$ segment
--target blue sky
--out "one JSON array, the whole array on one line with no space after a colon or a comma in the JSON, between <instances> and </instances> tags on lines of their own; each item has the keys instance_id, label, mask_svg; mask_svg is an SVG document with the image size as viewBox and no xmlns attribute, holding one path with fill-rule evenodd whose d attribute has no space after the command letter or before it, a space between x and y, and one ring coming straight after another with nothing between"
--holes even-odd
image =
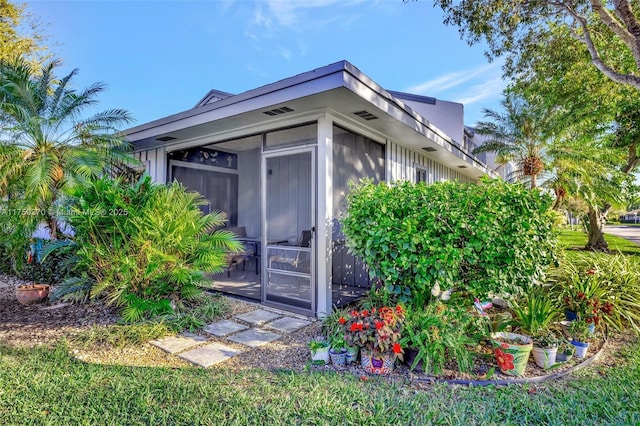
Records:
<instances>
[{"instance_id":1,"label":"blue sky","mask_svg":"<svg viewBox=\"0 0 640 426\"><path fill-rule=\"evenodd\" d=\"M456 28L444 26L440 9L433 8L431 1L404 2L400 0L330 0L106 1L42 1L27 1L28 9L44 23L53 52L64 61L63 71L79 68L78 86L84 87L98 81L108 84L108 89L100 98L100 109L119 107L129 110L139 124L191 108L211 89L239 93L331 63L346 59L386 89L404 91L462 103L465 107L465 123L471 125L483 118L481 108L498 109L504 83L501 78L500 64L487 62L481 46L470 47L460 38Z\"/></svg>"}]
</instances>

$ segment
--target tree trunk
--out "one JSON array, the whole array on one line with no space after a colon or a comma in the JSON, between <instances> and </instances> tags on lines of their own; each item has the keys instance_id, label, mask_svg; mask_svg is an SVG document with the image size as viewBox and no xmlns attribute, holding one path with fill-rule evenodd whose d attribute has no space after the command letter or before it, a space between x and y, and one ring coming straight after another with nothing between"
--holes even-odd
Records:
<instances>
[{"instance_id":1,"label":"tree trunk","mask_svg":"<svg viewBox=\"0 0 640 426\"><path fill-rule=\"evenodd\" d=\"M50 239L53 241L57 240L58 232L57 222L57 218L54 216L48 216L46 219L47 227L49 228L50 234Z\"/></svg>"},{"instance_id":2,"label":"tree trunk","mask_svg":"<svg viewBox=\"0 0 640 426\"><path fill-rule=\"evenodd\" d=\"M607 252L608 250L608 244L604 237L604 228L608 211L611 206L606 204L603 209L595 208L590 207L588 212L589 226L588 244L584 248L588 250Z\"/></svg>"},{"instance_id":3,"label":"tree trunk","mask_svg":"<svg viewBox=\"0 0 640 426\"><path fill-rule=\"evenodd\" d=\"M530 187L531 189L535 189L537 185L537 181L536 176L537 175L533 174L531 175L530 176Z\"/></svg>"}]
</instances>

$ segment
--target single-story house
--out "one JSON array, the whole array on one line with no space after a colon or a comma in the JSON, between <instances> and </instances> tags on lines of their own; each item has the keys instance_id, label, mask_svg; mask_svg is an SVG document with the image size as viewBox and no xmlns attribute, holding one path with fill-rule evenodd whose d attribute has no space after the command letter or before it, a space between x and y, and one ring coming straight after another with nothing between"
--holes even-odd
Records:
<instances>
[{"instance_id":1,"label":"single-story house","mask_svg":"<svg viewBox=\"0 0 640 426\"><path fill-rule=\"evenodd\" d=\"M640 209L635 209L637 210L632 210L624 213L624 214L619 216L619 219L621 223L640 223Z\"/></svg>"},{"instance_id":2,"label":"single-story house","mask_svg":"<svg viewBox=\"0 0 640 426\"><path fill-rule=\"evenodd\" d=\"M331 311L333 304L340 304L359 296L370 288L369 277L363 264L347 252L339 223L349 182L365 177L388 182L402 180L435 182L445 180L473 182L492 172L464 147L463 105L427 97L385 90L347 61L341 61L235 95L213 89L191 109L128 129L126 135L133 145L136 157L146 165L146 170L156 182L180 181L188 188L199 192L209 201L210 209L226 212L229 227L242 230L243 237L254 258L214 277L214 286L221 290L257 300L264 304L318 317Z\"/></svg>"}]
</instances>

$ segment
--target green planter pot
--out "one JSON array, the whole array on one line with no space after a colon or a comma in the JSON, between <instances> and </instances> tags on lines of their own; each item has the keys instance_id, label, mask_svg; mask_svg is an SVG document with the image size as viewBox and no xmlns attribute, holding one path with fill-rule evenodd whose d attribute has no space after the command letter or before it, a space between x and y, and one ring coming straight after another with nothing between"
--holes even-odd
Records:
<instances>
[{"instance_id":1,"label":"green planter pot","mask_svg":"<svg viewBox=\"0 0 640 426\"><path fill-rule=\"evenodd\" d=\"M500 332L491 335L494 352L499 367L502 373L514 376L519 376L524 374L528 359L533 347L533 343L530 337L514 333Z\"/></svg>"},{"instance_id":2,"label":"green planter pot","mask_svg":"<svg viewBox=\"0 0 640 426\"><path fill-rule=\"evenodd\" d=\"M347 364L355 363L357 360L360 348L357 346L349 346L345 349L347 349L347 353L346 360Z\"/></svg>"}]
</instances>

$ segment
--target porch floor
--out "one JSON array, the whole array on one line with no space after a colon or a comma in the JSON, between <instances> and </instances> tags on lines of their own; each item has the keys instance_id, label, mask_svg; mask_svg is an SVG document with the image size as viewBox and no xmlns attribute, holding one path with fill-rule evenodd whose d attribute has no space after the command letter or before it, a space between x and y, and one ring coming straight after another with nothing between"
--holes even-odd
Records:
<instances>
[{"instance_id":1,"label":"porch floor","mask_svg":"<svg viewBox=\"0 0 640 426\"><path fill-rule=\"evenodd\" d=\"M213 290L232 295L260 302L261 298L261 275L247 267L246 271L232 269L229 275L225 272L205 277L213 282ZM368 288L334 284L332 287L332 303L337 306L343 306L362 297L368 292ZM296 289L290 287L283 291L283 296L287 296L291 298L300 298L301 301L306 298L308 293L300 288L300 296L290 292Z\"/></svg>"}]
</instances>

